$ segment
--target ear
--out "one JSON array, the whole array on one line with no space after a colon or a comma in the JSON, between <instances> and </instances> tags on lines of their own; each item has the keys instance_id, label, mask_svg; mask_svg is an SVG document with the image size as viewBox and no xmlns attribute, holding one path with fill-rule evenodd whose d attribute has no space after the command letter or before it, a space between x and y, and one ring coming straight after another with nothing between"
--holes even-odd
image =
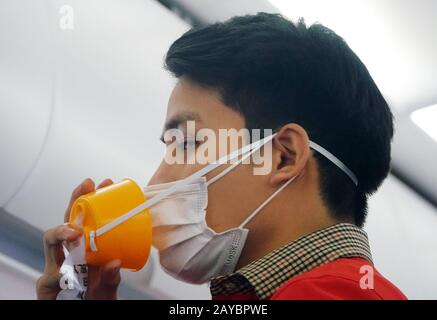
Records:
<instances>
[{"instance_id":1,"label":"ear","mask_svg":"<svg viewBox=\"0 0 437 320\"><path fill-rule=\"evenodd\" d=\"M310 156L309 139L307 133L304 128L294 123L285 125L281 128L273 140L273 147L272 170L270 180L270 184L275 187L292 178L300 174L308 162Z\"/></svg>"}]
</instances>

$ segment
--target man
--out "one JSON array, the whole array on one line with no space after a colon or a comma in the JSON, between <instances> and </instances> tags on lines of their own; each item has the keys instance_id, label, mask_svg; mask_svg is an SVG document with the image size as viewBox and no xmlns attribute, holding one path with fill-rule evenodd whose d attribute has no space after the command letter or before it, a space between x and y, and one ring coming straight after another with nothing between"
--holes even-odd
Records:
<instances>
[{"instance_id":1,"label":"man","mask_svg":"<svg viewBox=\"0 0 437 320\"><path fill-rule=\"evenodd\" d=\"M361 228L365 222L368 196L375 192L389 172L390 160L390 146L393 133L392 115L387 104L364 65L341 38L324 26L317 24L307 27L302 20L295 24L278 15L260 13L256 15L236 17L228 21L190 30L172 44L166 56L166 68L179 79L169 99L165 129L182 129L185 134L183 147L188 149L187 121L196 121L196 129L207 128L215 132L224 129L272 129L275 134L272 140L270 171L262 175L253 174L254 164L240 164L218 181L208 186L206 221L208 227L217 234L239 227L252 211L257 214L244 226L249 230L246 241L238 249L238 261L229 273L203 271L211 282L212 299L405 299L404 295L374 268L366 234ZM63 260L61 242L76 240L82 233L73 226L63 225L48 231L45 235L46 270L36 285L39 299L54 299L59 291L59 267ZM116 299L120 261L113 261L104 267L90 267L87 298ZM172 164L164 160L150 181L150 186L183 179L203 168L204 163ZM73 193L72 200L95 189L93 181L87 178ZM208 173L205 179L210 180L230 165L224 165ZM188 275L194 282L202 276L192 273ZM111 184L109 179L102 182L98 188ZM194 148L200 148L202 141L194 141ZM161 263L166 264L165 258L161 254ZM169 146L171 141L163 140Z\"/></svg>"}]
</instances>

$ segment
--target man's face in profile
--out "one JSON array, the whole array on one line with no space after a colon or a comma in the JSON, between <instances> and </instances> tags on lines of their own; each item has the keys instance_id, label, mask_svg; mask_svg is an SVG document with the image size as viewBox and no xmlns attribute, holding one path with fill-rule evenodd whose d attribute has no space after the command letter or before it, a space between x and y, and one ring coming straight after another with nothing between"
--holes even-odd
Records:
<instances>
[{"instance_id":1,"label":"man's face in profile","mask_svg":"<svg viewBox=\"0 0 437 320\"><path fill-rule=\"evenodd\" d=\"M185 143L195 143L195 149L204 142L195 141L195 137L189 136L191 133L186 129L189 121L195 123L195 130L209 129L215 132L218 139L220 130L227 129L241 130L245 128L245 121L242 115L236 111L223 104L218 93L212 89L200 86L186 79L181 79L176 84L169 99L163 136L166 130L178 129L184 133ZM267 197L260 193L260 186L267 182L268 175L253 175L253 165L243 164L238 166L224 177L208 187L208 199L207 222L212 229L219 232L238 226L253 209L255 205L250 200L259 195L260 199ZM204 164L195 163L169 164L163 159L159 167L149 182L149 185L170 182L182 179L192 174L202 168ZM215 176L228 166L224 165L217 168L206 176L208 180ZM217 150L217 157L221 157L233 150ZM168 148L173 141L167 141L163 139Z\"/></svg>"}]
</instances>

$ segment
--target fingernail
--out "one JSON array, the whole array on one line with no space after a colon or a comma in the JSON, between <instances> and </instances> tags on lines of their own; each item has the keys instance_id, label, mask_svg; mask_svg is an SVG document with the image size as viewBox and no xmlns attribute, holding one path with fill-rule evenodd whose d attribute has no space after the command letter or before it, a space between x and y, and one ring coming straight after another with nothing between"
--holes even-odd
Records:
<instances>
[{"instance_id":1,"label":"fingernail","mask_svg":"<svg viewBox=\"0 0 437 320\"><path fill-rule=\"evenodd\" d=\"M118 274L120 270L120 266L116 266L118 267L113 268L112 273L114 276Z\"/></svg>"},{"instance_id":2,"label":"fingernail","mask_svg":"<svg viewBox=\"0 0 437 320\"><path fill-rule=\"evenodd\" d=\"M121 260L114 260L117 261L113 263L117 264L115 265L113 271L114 269L114 273L118 273L116 272L120 271L122 261L121 263Z\"/></svg>"},{"instance_id":3,"label":"fingernail","mask_svg":"<svg viewBox=\"0 0 437 320\"><path fill-rule=\"evenodd\" d=\"M77 231L75 229L69 228L65 228L63 232L66 237L69 237L77 234Z\"/></svg>"},{"instance_id":4,"label":"fingernail","mask_svg":"<svg viewBox=\"0 0 437 320\"><path fill-rule=\"evenodd\" d=\"M91 179L89 178L87 178L84 180L83 181L81 184L81 186L88 185L86 184L90 183Z\"/></svg>"}]
</instances>

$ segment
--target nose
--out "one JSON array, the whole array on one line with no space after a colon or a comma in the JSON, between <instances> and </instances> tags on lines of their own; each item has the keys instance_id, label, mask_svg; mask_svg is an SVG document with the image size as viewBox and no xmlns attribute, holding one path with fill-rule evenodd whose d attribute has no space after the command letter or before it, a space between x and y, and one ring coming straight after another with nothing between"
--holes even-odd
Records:
<instances>
[{"instance_id":1,"label":"nose","mask_svg":"<svg viewBox=\"0 0 437 320\"><path fill-rule=\"evenodd\" d=\"M148 186L156 184L162 183L165 178L164 179L165 167L165 163L163 160L152 176L149 180L148 184L147 184Z\"/></svg>"},{"instance_id":2,"label":"nose","mask_svg":"<svg viewBox=\"0 0 437 320\"><path fill-rule=\"evenodd\" d=\"M183 168L179 166L173 164L173 165L167 163L163 159L161 163L153 175L150 179L147 185L151 185L165 183L174 181L180 179L179 175L183 172Z\"/></svg>"}]
</instances>

